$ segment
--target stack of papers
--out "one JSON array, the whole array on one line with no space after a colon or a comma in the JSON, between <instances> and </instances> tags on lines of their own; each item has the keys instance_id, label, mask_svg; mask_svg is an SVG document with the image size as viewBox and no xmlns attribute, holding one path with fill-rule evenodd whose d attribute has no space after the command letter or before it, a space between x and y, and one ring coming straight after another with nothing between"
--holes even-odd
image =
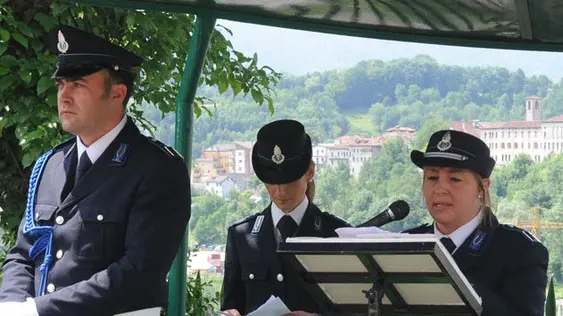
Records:
<instances>
[{"instance_id":1,"label":"stack of papers","mask_svg":"<svg viewBox=\"0 0 563 316\"><path fill-rule=\"evenodd\" d=\"M246 316L282 316L287 314L291 312L284 303L279 297L271 296L266 302L257 309L250 313Z\"/></svg>"},{"instance_id":2,"label":"stack of papers","mask_svg":"<svg viewBox=\"0 0 563 316\"><path fill-rule=\"evenodd\" d=\"M390 232L377 227L342 227L335 230L335 231L341 238L350 237L359 237L368 235L371 237L375 235L381 235L381 237L389 237L402 235L404 234Z\"/></svg>"},{"instance_id":3,"label":"stack of papers","mask_svg":"<svg viewBox=\"0 0 563 316\"><path fill-rule=\"evenodd\" d=\"M340 238L359 238L382 239L396 238L405 239L415 239L436 238L436 234L418 234L400 233L390 232L377 227L343 227L335 230L339 237Z\"/></svg>"}]
</instances>

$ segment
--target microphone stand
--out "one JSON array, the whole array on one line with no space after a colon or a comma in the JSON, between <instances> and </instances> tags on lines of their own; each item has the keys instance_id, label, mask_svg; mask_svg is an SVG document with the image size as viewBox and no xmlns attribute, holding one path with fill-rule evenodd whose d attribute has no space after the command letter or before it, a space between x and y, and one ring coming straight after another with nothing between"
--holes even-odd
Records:
<instances>
[{"instance_id":1,"label":"microphone stand","mask_svg":"<svg viewBox=\"0 0 563 316\"><path fill-rule=\"evenodd\" d=\"M367 290L362 290L368 300L368 316L383 316L383 305L382 300L384 295L383 288L383 280L381 277L377 277L377 278L373 284L371 289Z\"/></svg>"}]
</instances>

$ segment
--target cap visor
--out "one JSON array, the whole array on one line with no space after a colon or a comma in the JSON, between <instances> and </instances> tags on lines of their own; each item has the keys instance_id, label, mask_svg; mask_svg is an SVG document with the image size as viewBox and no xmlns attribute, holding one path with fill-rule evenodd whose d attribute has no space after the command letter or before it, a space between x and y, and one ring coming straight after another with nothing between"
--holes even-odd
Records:
<instances>
[{"instance_id":1,"label":"cap visor","mask_svg":"<svg viewBox=\"0 0 563 316\"><path fill-rule=\"evenodd\" d=\"M56 70L52 77L56 79L60 79L79 78L87 76L96 72L104 68L100 67L73 67L71 68L60 68Z\"/></svg>"}]
</instances>

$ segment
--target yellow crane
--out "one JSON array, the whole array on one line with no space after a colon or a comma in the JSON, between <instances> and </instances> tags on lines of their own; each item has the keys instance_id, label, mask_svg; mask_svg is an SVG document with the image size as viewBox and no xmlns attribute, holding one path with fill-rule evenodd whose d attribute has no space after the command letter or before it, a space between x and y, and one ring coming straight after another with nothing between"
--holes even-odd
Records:
<instances>
[{"instance_id":1,"label":"yellow crane","mask_svg":"<svg viewBox=\"0 0 563 316\"><path fill-rule=\"evenodd\" d=\"M540 207L535 206L533 210L533 217L531 221L521 221L518 217L513 220L514 225L521 228L529 229L533 235L539 238L542 230L545 229L563 229L563 222L554 222L541 220L540 215Z\"/></svg>"}]
</instances>

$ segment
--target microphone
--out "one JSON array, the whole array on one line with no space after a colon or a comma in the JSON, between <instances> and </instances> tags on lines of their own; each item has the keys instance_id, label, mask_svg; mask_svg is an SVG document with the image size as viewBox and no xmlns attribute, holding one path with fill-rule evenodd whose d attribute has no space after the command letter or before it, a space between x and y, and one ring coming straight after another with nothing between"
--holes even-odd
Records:
<instances>
[{"instance_id":1,"label":"microphone","mask_svg":"<svg viewBox=\"0 0 563 316\"><path fill-rule=\"evenodd\" d=\"M373 218L355 227L380 227L388 223L395 221L401 220L409 214L410 210L408 203L403 200L399 200L390 204L388 208Z\"/></svg>"}]
</instances>

